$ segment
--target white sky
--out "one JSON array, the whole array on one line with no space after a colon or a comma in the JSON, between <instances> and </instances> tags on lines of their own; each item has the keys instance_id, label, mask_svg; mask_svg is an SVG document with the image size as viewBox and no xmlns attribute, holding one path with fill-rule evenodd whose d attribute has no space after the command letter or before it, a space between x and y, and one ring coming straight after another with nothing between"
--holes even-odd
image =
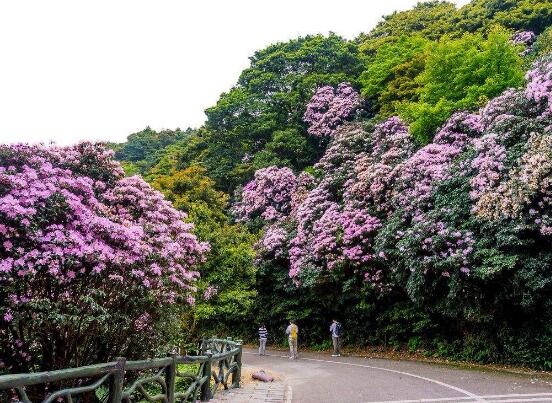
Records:
<instances>
[{"instance_id":1,"label":"white sky","mask_svg":"<svg viewBox=\"0 0 552 403\"><path fill-rule=\"evenodd\" d=\"M370 30L380 19L382 15L412 7L417 0L179 0L86 0L2 0L0 4L0 143L54 141L60 144L70 144L83 139L117 141L123 141L127 135L149 125L155 129L197 127L205 121L204 109L214 104L221 93L231 88L255 51L277 41L284 41L301 35L334 32L350 39ZM456 4L465 5L469 0L455 0Z\"/></svg>"}]
</instances>

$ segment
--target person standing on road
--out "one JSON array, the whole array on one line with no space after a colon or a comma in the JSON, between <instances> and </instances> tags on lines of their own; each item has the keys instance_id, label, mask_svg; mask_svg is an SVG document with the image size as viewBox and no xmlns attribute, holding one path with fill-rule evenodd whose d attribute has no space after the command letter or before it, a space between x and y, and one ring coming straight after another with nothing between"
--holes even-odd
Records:
<instances>
[{"instance_id":1,"label":"person standing on road","mask_svg":"<svg viewBox=\"0 0 552 403\"><path fill-rule=\"evenodd\" d=\"M264 324L261 324L261 325L258 331L259 337L259 355L266 355L266 345L268 332Z\"/></svg>"},{"instance_id":2,"label":"person standing on road","mask_svg":"<svg viewBox=\"0 0 552 403\"><path fill-rule=\"evenodd\" d=\"M299 332L298 326L293 322L295 321L290 321L290 323L286 330L286 333L288 336L290 351L290 355L289 359L297 359L298 357L297 352L297 348L298 330Z\"/></svg>"},{"instance_id":3,"label":"person standing on road","mask_svg":"<svg viewBox=\"0 0 552 403\"><path fill-rule=\"evenodd\" d=\"M341 323L334 319L330 327L330 332L332 337L333 347L334 350L332 356L335 357L339 357L340 355L340 345L342 333L342 327Z\"/></svg>"}]
</instances>

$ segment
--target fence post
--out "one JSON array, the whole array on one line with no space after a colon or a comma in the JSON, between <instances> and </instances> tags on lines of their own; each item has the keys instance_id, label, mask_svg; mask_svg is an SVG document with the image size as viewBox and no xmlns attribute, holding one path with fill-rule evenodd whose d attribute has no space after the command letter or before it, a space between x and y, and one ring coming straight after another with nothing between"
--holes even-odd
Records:
<instances>
[{"instance_id":1,"label":"fence post","mask_svg":"<svg viewBox=\"0 0 552 403\"><path fill-rule=\"evenodd\" d=\"M242 342L241 340L237 340L237 344L239 350L235 357L235 360L237 364L237 370L232 375L232 387L235 388L239 388L240 386L241 373L242 361Z\"/></svg>"},{"instance_id":2,"label":"fence post","mask_svg":"<svg viewBox=\"0 0 552 403\"><path fill-rule=\"evenodd\" d=\"M202 378L207 377L206 381L202 384L201 389L201 393L200 395L201 401L209 401L211 398L211 394L210 383L212 374L211 367L211 361L212 353L206 353L207 358L208 358L204 365L203 369Z\"/></svg>"},{"instance_id":3,"label":"fence post","mask_svg":"<svg viewBox=\"0 0 552 403\"><path fill-rule=\"evenodd\" d=\"M167 355L172 358L171 364L166 368L165 379L167 391L166 392L167 403L174 403L175 399L175 389L176 367L176 353L172 352Z\"/></svg>"},{"instance_id":4,"label":"fence post","mask_svg":"<svg viewBox=\"0 0 552 403\"><path fill-rule=\"evenodd\" d=\"M199 355L203 355L205 351L206 345L206 338L204 337L202 337L200 345L199 354Z\"/></svg>"},{"instance_id":5,"label":"fence post","mask_svg":"<svg viewBox=\"0 0 552 403\"><path fill-rule=\"evenodd\" d=\"M122 400L125 371L126 358L122 357L117 357L116 371L114 372L109 385L109 403L120 403Z\"/></svg>"}]
</instances>

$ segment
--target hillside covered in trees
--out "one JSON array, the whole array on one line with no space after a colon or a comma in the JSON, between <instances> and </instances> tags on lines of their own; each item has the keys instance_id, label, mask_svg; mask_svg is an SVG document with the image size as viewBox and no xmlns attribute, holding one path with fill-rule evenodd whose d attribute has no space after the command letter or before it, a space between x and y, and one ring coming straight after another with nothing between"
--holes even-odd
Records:
<instances>
[{"instance_id":1,"label":"hillside covered in trees","mask_svg":"<svg viewBox=\"0 0 552 403\"><path fill-rule=\"evenodd\" d=\"M460 8L441 0L419 3L415 8L384 17L374 29L348 41L335 34L305 36L256 51L234 86L206 110L207 120L202 128L155 131L149 128L130 135L124 144L110 144L129 175L139 174L195 223L194 234L211 245L200 267L196 303L182 315L183 324L195 334L222 332L230 325L240 328L243 339L251 339L260 320L266 323L274 342L283 342L282 328L287 318L299 321L304 341L317 347L327 343L327 323L333 316L343 321L346 341L352 345L403 348L435 356L484 362L505 362L552 370L552 1L475 0Z\"/></svg>"}]
</instances>

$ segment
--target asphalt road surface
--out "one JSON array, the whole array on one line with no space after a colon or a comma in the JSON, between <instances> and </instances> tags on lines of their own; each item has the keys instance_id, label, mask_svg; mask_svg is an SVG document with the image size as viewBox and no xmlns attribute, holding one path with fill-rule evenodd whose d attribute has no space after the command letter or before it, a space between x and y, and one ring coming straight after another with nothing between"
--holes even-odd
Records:
<instances>
[{"instance_id":1,"label":"asphalt road surface","mask_svg":"<svg viewBox=\"0 0 552 403\"><path fill-rule=\"evenodd\" d=\"M497 402L552 402L552 377L544 375L520 375L499 371L475 369L410 361L404 361L355 357L332 357L328 354L300 353L299 360L289 360L284 351L268 351L268 356L259 356L253 349L244 349L243 360L244 365L267 370L282 375L286 386L286 402L309 403L342 402L351 403L384 402L388 403L441 402L446 403Z\"/></svg>"}]
</instances>

